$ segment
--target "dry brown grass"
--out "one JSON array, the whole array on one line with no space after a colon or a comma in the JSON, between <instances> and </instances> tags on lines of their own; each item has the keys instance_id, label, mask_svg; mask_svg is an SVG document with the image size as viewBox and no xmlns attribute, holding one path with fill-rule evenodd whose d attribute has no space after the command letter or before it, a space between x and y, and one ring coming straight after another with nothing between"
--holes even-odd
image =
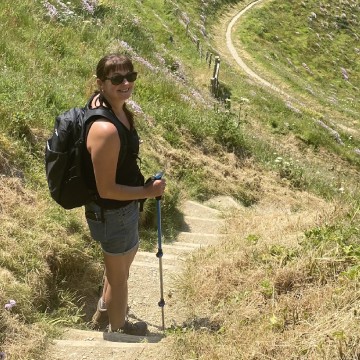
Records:
<instances>
[{"instance_id":1,"label":"dry brown grass","mask_svg":"<svg viewBox=\"0 0 360 360\"><path fill-rule=\"evenodd\" d=\"M13 359L26 359L30 356L39 357L45 347L47 336L40 326L26 324L25 319L35 316L31 302L34 297L40 304L46 297L44 290L44 281L47 275L46 269L31 269L25 270L26 262L24 256L30 257L34 256L30 249L30 238L26 244L23 237L26 232L30 232L36 215L34 208L36 204L36 198L33 193L25 189L22 182L19 178L8 178L4 176L1 178L0 193L0 219L1 225L0 234L1 238L0 263L0 303L3 309L10 299L14 299L17 303L13 310L0 312L0 325L3 342L0 349ZM35 242L32 246L38 246ZM24 251L27 247L29 252Z\"/></svg>"},{"instance_id":2,"label":"dry brown grass","mask_svg":"<svg viewBox=\"0 0 360 360\"><path fill-rule=\"evenodd\" d=\"M41 327L37 325L24 324L19 317L7 312L2 312L0 315L0 330L5 332L6 339L0 349L7 355L7 358L15 360L34 359L40 358L44 351L48 340L47 335Z\"/></svg>"},{"instance_id":3,"label":"dry brown grass","mask_svg":"<svg viewBox=\"0 0 360 360\"><path fill-rule=\"evenodd\" d=\"M173 346L177 354L184 353L195 359L311 359L315 360L358 359L360 352L360 324L359 320L360 290L357 282L340 275L352 263L334 256L325 257L316 252L316 248L304 250L301 244L306 230L319 226L332 223L343 216L346 209L334 203L328 203L304 192L296 192L278 185L267 178L262 187L261 198L257 204L233 212L233 216L228 220L227 229L233 234L218 246L203 250L189 263L181 284L185 302L188 306L189 321L182 335L174 338Z\"/></svg>"},{"instance_id":4,"label":"dry brown grass","mask_svg":"<svg viewBox=\"0 0 360 360\"><path fill-rule=\"evenodd\" d=\"M48 323L52 320L70 321L71 317L75 320L77 313L83 304L83 299L76 295L78 290L84 297L95 297L94 284L95 276L101 277L101 271L91 259L92 248L84 241L78 241L82 231L74 231L74 226L81 226L72 220L71 215L55 211L49 208L47 202L37 196L32 190L27 188L22 178L2 176L0 186L0 235L1 239L0 250L0 303L2 307L12 299L16 301L16 306L8 311L0 311L0 351L7 353L7 358L16 360L33 359L41 359L44 354L44 350L49 340L49 332L54 331ZM57 216L59 221L54 221ZM61 312L57 314L59 308Z\"/></svg>"}]
</instances>

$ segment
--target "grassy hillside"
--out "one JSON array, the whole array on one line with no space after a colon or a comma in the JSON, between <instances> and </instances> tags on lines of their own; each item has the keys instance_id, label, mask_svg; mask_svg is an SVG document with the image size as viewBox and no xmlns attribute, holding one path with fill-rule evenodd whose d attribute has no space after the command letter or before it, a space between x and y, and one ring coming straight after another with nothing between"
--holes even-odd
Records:
<instances>
[{"instance_id":1,"label":"grassy hillside","mask_svg":"<svg viewBox=\"0 0 360 360\"><path fill-rule=\"evenodd\" d=\"M262 163L262 169L277 168L279 177L288 185L287 189L267 182L260 171L261 181L257 181L259 200L249 208L239 210L228 220L228 228L233 230L235 235L215 249L205 251L188 266L183 285L184 300L189 304L189 320L185 332L174 342L179 355L184 351L195 359L281 359L353 359L359 356L359 245L358 143L359 137L358 111L356 101L358 64L356 57L359 26L356 19L359 8L356 2L333 2L297 1L286 4L278 1L264 1L259 7L255 7L239 20L233 34L233 40L239 53L250 68L291 96L296 102L274 97L253 86L253 80L246 78L242 82L241 75L230 69L228 75L222 73L222 78L232 91L234 107L243 115L242 131L257 142L252 148L252 156ZM237 10L231 8L213 28L214 42L221 54L229 55L223 40L226 26ZM314 52L311 34L316 31L316 38L325 40L330 31L316 22L325 16L334 40L333 44L322 41L320 54ZM351 28L336 26L340 16L350 18ZM345 77L339 66L339 61L346 61L346 70L353 75L353 81ZM327 54L327 66L320 66L317 61L322 52ZM265 140L268 144L259 153L257 145ZM308 197L309 190L327 200ZM225 65L236 66L235 62L227 56ZM325 76L314 75L318 71ZM308 68L315 70L310 75ZM337 95L329 99L330 93Z\"/></svg>"},{"instance_id":2,"label":"grassy hillside","mask_svg":"<svg viewBox=\"0 0 360 360\"><path fill-rule=\"evenodd\" d=\"M237 33L234 38L242 44L242 50L249 53L255 61L253 68L274 84L278 84L297 99L296 109L311 116L321 130L326 129L333 135L340 146L336 151L349 160L358 164L359 160L359 124L358 120L359 106L355 95L359 90L359 73L358 22L359 6L355 1L319 3L315 1L288 3L273 1L256 8L238 23ZM285 124L280 120L271 126L282 129L287 128L302 140L313 146L331 146L331 143L325 144L312 130L310 133L308 124L289 123Z\"/></svg>"},{"instance_id":3,"label":"grassy hillside","mask_svg":"<svg viewBox=\"0 0 360 360\"><path fill-rule=\"evenodd\" d=\"M226 58L221 57L220 85L231 97L231 110L210 94L209 87L214 69L208 58L222 53L215 38L223 35L218 30L227 8L232 9L236 1L158 1L74 0L70 2L3 0L0 4L1 55L0 60L0 177L1 221L0 268L0 349L12 359L43 359L48 341L60 325L85 326L96 298L102 269L100 251L90 239L81 209L65 212L49 199L43 165L43 150L57 114L71 107L84 104L94 88L94 71L97 62L105 53L119 51L132 55L139 77L131 103L141 138L142 169L146 177L161 169L165 170L169 186L164 202L164 237L173 238L179 216L178 207L184 197L206 200L216 195L230 194L249 210L262 205L272 192L279 194L271 202L282 203L280 196L285 192L296 197L313 196L321 209L332 208L331 214L299 228L305 239L301 244L266 245L266 234L241 228L243 214L238 214L228 223L239 235L231 239L225 250L206 254L190 264L183 285L184 297L189 304L197 303L185 328L171 332L174 353L197 359L205 358L256 359L265 354L270 358L289 357L301 344L298 356L311 355L315 359L338 359L358 356L359 268L359 156L356 151L360 147L357 97L358 91L358 5L353 1L344 2L337 8L335 2L327 0L321 8L313 1L295 1L288 5L274 1L250 13L238 28L236 37L253 59L253 67L294 93L306 106L295 112L282 99L251 82ZM143 248L153 248L155 240L153 203L148 201L142 219ZM319 315L326 319L342 318L342 328L318 326ZM240 338L255 335L263 342L258 353ZM217 325L207 331L195 320L203 315ZM317 120L336 130L342 141L338 142ZM324 297L330 298L319 313L313 301ZM299 200L290 207L295 212L308 206ZM307 305L296 303L295 288ZM213 279L223 279L224 288L214 286ZM283 349L276 345L279 340L287 344ZM239 1L237 7L245 6L249 1ZM290 342L288 337L290 326L294 335ZM17 305L3 307L14 299ZM311 343L312 336L320 340ZM252 277L255 268L258 276Z\"/></svg>"},{"instance_id":4,"label":"grassy hillside","mask_svg":"<svg viewBox=\"0 0 360 360\"><path fill-rule=\"evenodd\" d=\"M359 13L359 4L355 1L335 2L329 1L322 3L315 1L288 3L275 1L252 12L239 28L239 36L248 51L266 68L282 77L291 85L292 89L309 93L325 106L331 108L335 107L344 117L348 117L355 122L359 111L359 105L354 96L359 90L359 49L358 45Z\"/></svg>"}]
</instances>

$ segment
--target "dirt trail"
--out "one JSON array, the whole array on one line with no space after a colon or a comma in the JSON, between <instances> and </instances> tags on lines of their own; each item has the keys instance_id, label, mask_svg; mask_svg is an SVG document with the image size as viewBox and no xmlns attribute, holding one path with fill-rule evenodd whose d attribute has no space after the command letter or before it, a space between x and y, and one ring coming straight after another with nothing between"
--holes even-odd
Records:
<instances>
[{"instance_id":1,"label":"dirt trail","mask_svg":"<svg viewBox=\"0 0 360 360\"><path fill-rule=\"evenodd\" d=\"M240 42L235 39L236 45L232 38L233 30L236 24L243 15L254 7L263 5L270 0L255 0L242 9L237 6L233 8L221 19L219 27L220 30L214 31L215 36L214 38L216 45L218 51L222 52L229 61L233 59L236 64L235 66L240 67L249 77L253 81L280 95L283 100L288 104L288 106L296 111L304 111L311 108L321 113L327 113L328 110L309 97L299 93L295 96L286 84L282 83L281 79L276 80L277 85L265 79L259 73L259 68L255 71L246 64L252 63L252 68L257 68L258 64L254 64L252 57L244 49ZM332 122L331 126L320 124L322 126L334 136L338 138L337 141L341 141L339 134L333 127L338 128L354 136L359 136L359 131L354 126L353 122L350 118L350 123ZM271 79L275 75L267 73L266 78ZM224 44L223 33L226 33L226 40ZM331 107L330 118L335 116L334 114L331 116L331 112L335 111ZM261 73L265 70L260 67ZM344 117L337 115L341 118L345 121Z\"/></svg>"},{"instance_id":2,"label":"dirt trail","mask_svg":"<svg viewBox=\"0 0 360 360\"><path fill-rule=\"evenodd\" d=\"M121 334L109 334L97 331L73 329L67 329L61 339L57 339L51 347L47 358L57 360L71 360L86 359L90 360L129 359L160 359L160 352L164 357L167 350L166 339L163 334L161 308L157 305L160 299L159 266L159 261L154 252L138 252L133 263L129 279L129 294L130 318L145 320L149 326L150 335L146 337L140 337ZM184 220L183 226L179 235L175 241L170 241L165 239L162 247L164 254L162 259L164 280L165 318L165 328L168 329L172 326L181 326L186 319L186 311L182 307L179 291L176 282L181 273L184 262L188 256L204 246L208 246L219 241L222 237L221 230L225 223L219 210L188 200L183 206Z\"/></svg>"},{"instance_id":3,"label":"dirt trail","mask_svg":"<svg viewBox=\"0 0 360 360\"><path fill-rule=\"evenodd\" d=\"M232 38L232 31L234 26L241 16L242 16L249 10L253 7L262 3L265 0L257 0L247 5L244 9L240 11L236 10L237 14L233 16L227 27L226 32L226 45L231 55L235 60L237 64L241 67L244 72L246 73L253 79L288 98L291 99L291 97L286 93L260 76L249 67L239 55L233 43Z\"/></svg>"},{"instance_id":4,"label":"dirt trail","mask_svg":"<svg viewBox=\"0 0 360 360\"><path fill-rule=\"evenodd\" d=\"M229 197L219 197L208 201L206 205L187 200L183 207L184 219L182 230L175 241L164 240L163 272L164 276L165 320L165 328L168 329L172 326L181 326L188 318L188 309L183 305L177 281L181 275L186 259L204 247L221 245L223 239L231 235L226 232L237 231L234 235L243 237L253 234L259 235L261 240L268 244L272 243L294 245L298 240L304 230L315 225L321 216L326 216L327 204L308 194L295 192L284 188L279 185L266 189L260 202L251 208L245 208ZM146 337L141 337L118 334L107 334L102 332L73 329L67 329L62 338L54 341L49 350L47 358L51 360L109 360L113 359L134 360L158 360L172 357L171 350L172 336L165 337L162 330L161 309L157 306L160 297L158 260L154 253L139 252L136 257L130 274L129 301L132 318L146 320L149 325L150 335Z\"/></svg>"},{"instance_id":5,"label":"dirt trail","mask_svg":"<svg viewBox=\"0 0 360 360\"><path fill-rule=\"evenodd\" d=\"M252 62L251 58L238 43L238 41L235 47L232 37L233 29L236 24L243 15L254 7L262 5L269 0L256 0L241 10L237 7L233 8L226 17L222 20L221 24L222 29L220 32L221 36L216 38L215 39L217 46L220 51L227 52L227 59L233 58L236 63L236 66L240 67L249 77L251 79L261 85L280 95L284 101L294 108L300 109L306 107L303 102L304 101L294 97L280 87L280 85L277 86L265 79L247 65L247 63ZM223 34L226 33L226 50L224 49Z\"/></svg>"}]
</instances>

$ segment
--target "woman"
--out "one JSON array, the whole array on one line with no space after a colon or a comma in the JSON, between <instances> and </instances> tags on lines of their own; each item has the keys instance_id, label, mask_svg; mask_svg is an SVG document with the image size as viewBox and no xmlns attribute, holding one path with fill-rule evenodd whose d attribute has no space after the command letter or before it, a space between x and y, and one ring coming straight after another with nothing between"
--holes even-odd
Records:
<instances>
[{"instance_id":1,"label":"woman","mask_svg":"<svg viewBox=\"0 0 360 360\"><path fill-rule=\"evenodd\" d=\"M98 90L90 101L89 108L105 108L112 111L125 129L127 138L126 154L120 162L121 140L116 126L104 118L98 118L87 125L86 145L88 152L85 163L87 167L90 186L95 186L99 196L97 200L85 206L85 213L92 237L99 242L103 250L106 274L103 296L99 302L98 310L107 310L109 321L109 331L119 331L134 335L145 335L147 331L147 323L141 322L133 324L126 320L126 316L128 305L128 281L129 269L139 246L138 226L139 212L138 199L153 198L163 195L166 183L164 179L155 181L143 186L143 178L137 163L139 144L139 139L135 129L133 115L126 106L126 101L131 96L137 75L131 61L128 57L117 54L113 54L103 57L98 63L96 71Z\"/></svg>"}]
</instances>

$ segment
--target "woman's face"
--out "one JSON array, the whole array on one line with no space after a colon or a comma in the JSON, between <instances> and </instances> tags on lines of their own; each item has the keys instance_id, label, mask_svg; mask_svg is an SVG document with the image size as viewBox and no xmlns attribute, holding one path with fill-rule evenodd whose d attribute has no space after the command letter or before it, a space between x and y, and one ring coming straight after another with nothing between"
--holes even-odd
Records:
<instances>
[{"instance_id":1,"label":"woman's face","mask_svg":"<svg viewBox=\"0 0 360 360\"><path fill-rule=\"evenodd\" d=\"M123 102L128 99L131 95L134 87L134 83L137 74L134 72L130 72L127 70L117 70L110 73L107 78L103 81L99 80L100 84L100 88L107 99L111 102L113 101L116 102L120 101Z\"/></svg>"}]
</instances>

